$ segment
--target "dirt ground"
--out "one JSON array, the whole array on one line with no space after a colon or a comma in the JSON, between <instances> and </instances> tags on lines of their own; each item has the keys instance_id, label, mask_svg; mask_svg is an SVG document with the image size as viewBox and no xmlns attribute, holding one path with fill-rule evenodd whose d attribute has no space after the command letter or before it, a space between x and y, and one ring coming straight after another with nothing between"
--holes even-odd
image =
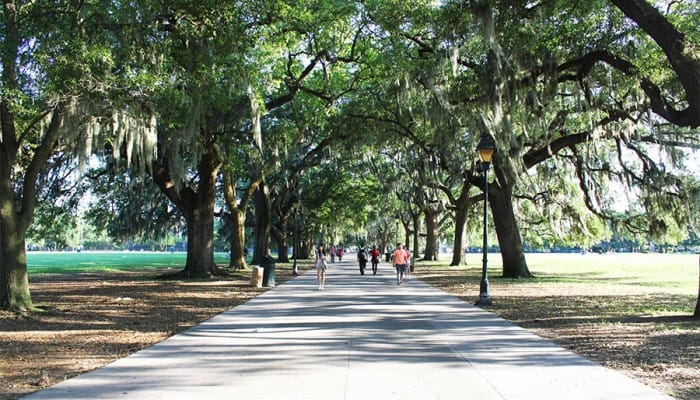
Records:
<instances>
[{"instance_id":1,"label":"dirt ground","mask_svg":"<svg viewBox=\"0 0 700 400\"><path fill-rule=\"evenodd\" d=\"M656 292L654 288L642 286L627 286L579 284L564 284L548 285L545 290L537 281L516 281L492 279L490 292L494 303L489 310L512 322L598 363L627 375L678 399L689 400L700 400L700 320L690 318L697 299L693 296L682 296ZM424 281L473 303L478 297L478 280L464 279L464 273L446 266L418 274ZM666 310L676 309L683 304L691 313L681 315ZM641 314L639 310L654 310Z\"/></svg>"},{"instance_id":2,"label":"dirt ground","mask_svg":"<svg viewBox=\"0 0 700 400\"><path fill-rule=\"evenodd\" d=\"M26 314L0 312L0 399L14 399L114 361L206 320L267 290L249 287L249 271L215 279L198 281L156 280L152 272L31 276L32 300L45 312ZM564 288L558 293L544 293L535 285L520 285L507 291L509 295L499 297L492 310L512 321L602 364L622 372L659 389L679 399L700 400L700 324L684 316L630 316L610 314L606 304L645 301L666 302L679 300L655 295L611 296L581 295ZM420 275L422 279L470 301L474 300L472 284L467 288L452 276L448 268ZM277 265L277 284L291 278L290 267Z\"/></svg>"}]
</instances>

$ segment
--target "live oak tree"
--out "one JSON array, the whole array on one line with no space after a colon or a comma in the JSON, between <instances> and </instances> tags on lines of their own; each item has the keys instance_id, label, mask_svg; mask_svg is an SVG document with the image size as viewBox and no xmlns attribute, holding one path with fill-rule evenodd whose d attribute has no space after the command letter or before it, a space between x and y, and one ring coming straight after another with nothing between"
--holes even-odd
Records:
<instances>
[{"instance_id":1,"label":"live oak tree","mask_svg":"<svg viewBox=\"0 0 700 400\"><path fill-rule=\"evenodd\" d=\"M604 235L599 219L613 221L641 234L661 235L689 223L693 193L677 170L683 169L683 149L698 148L700 65L698 53L698 5L693 2L671 2L666 10L642 0L441 2L413 1L317 1L295 4L249 0L234 3L174 1L166 2L145 1L103 3L79 2L59 7L38 2L5 1L2 25L2 95L0 113L0 307L26 310L32 307L26 278L25 236L36 207L37 191L52 157L88 156L98 136L107 136L115 155L136 170L148 173L186 220L188 235L187 276L207 276L217 272L213 259L213 229L218 197L223 197L236 240L232 242L232 266L244 266L242 242L245 215L257 189L257 257L266 253L267 232L273 232L285 254L286 223L305 174L329 180L332 172L346 177L368 164L350 164L344 148L327 143L335 135L371 134L376 143L402 142L387 146L388 154L404 154L424 162L400 161L416 193L428 198L406 197L405 202L424 203L430 234L438 235L430 211L455 212L455 250L460 246L466 212L479 200L482 182L475 173L474 148L482 131L494 136L498 146L488 191L493 218L504 261L504 276L529 277L518 223L547 230L552 240L577 241ZM632 195L629 213L613 213L609 188L622 184ZM362 207L338 202L339 191L326 203L319 197L316 217L326 222L328 204L357 211ZM408 206L400 212L406 221L416 215ZM312 163L306 156L319 150Z\"/></svg>"},{"instance_id":2,"label":"live oak tree","mask_svg":"<svg viewBox=\"0 0 700 400\"><path fill-rule=\"evenodd\" d=\"M286 195L277 189L290 186L280 181L273 182L268 178L279 177L288 182L297 178L277 169L285 162L284 157L295 153L289 146L325 147L323 136L327 136L331 133L321 131L318 126L311 128L323 137L317 138L306 137L310 127L283 131L277 128L283 123L279 116L292 110L292 114L305 107L296 103L317 103L307 110L316 114L316 119L334 114L342 96L351 90L362 69L356 66L365 51L365 25L355 6L341 1L300 5L296 7L286 5L276 8L271 5L266 6L267 13L266 25L259 27L267 39L255 48L255 60L268 67L258 73L250 73L251 105L256 123L253 128L257 129L254 154L246 157L249 172L244 175L235 174L235 169L224 166L225 197L228 210L225 217L234 225L234 232L240 232L245 220L245 208L252 199L256 214L254 233L254 263L267 254L270 235L273 231L272 208L280 201L273 196ZM231 259L235 266L245 265L236 252ZM245 188L239 197L235 184L245 182ZM288 205L275 210L287 210L281 217L285 219L292 208ZM287 236L283 228L274 232L280 239ZM242 241L239 235L231 249L240 248ZM274 113L279 109L284 109L281 114ZM302 170L310 165L301 165Z\"/></svg>"},{"instance_id":3,"label":"live oak tree","mask_svg":"<svg viewBox=\"0 0 700 400\"><path fill-rule=\"evenodd\" d=\"M467 179L474 176L474 149L480 133L486 128L479 116L489 114L490 98L481 94L494 92L488 88L491 77L486 72L494 70L493 57L482 57L489 64L479 65L470 59L480 59L476 54L459 55L460 46L482 51L483 43L488 41L479 25L479 19L457 26L449 19L451 15L462 16L464 10L455 11L447 7L443 10L416 10L411 24L393 25L395 18L385 9L375 14L379 23L395 36L392 49L396 49L392 63L403 66L404 85L397 110L389 117L377 118L386 123L393 123L397 132L408 139L422 154L424 160L433 160L433 164L424 169L434 175L429 179L421 178L416 188L424 195L426 186L443 191L455 213L455 250L453 254L453 264L459 264L463 255L464 236L463 231L468 212L479 197L470 193L470 189L481 185L481 181ZM529 276L522 252L518 253L519 237L511 241L502 228L497 230L502 246L505 276ZM441 204L442 200L426 202L426 233L433 236L437 222L432 205ZM517 227L514 219L496 226ZM499 220L509 214L498 208ZM469 31L455 33L462 26ZM512 207L507 201L502 208ZM510 201L510 197L507 193L502 197ZM494 194L492 204L498 197ZM400 117L408 120L399 122Z\"/></svg>"},{"instance_id":4,"label":"live oak tree","mask_svg":"<svg viewBox=\"0 0 700 400\"><path fill-rule=\"evenodd\" d=\"M473 113L487 117L473 119L466 125L473 131L488 130L496 137L499 148L494 167L496 179L490 185L492 208L498 204L493 213L501 248L512 249L512 254L504 256L504 276L528 276L513 210L512 196L528 197L528 193L514 192L516 185L520 186L524 171L553 157L549 144L554 143L557 150L596 141L598 137L593 130L602 127L614 127L614 123L621 120L634 121L634 115L643 115L643 107L632 111L590 103L589 79L596 64L606 63L627 76L635 77L652 100L652 109L662 115L671 116L671 102L662 103L656 94L660 87L631 63L612 55L621 48L623 53L629 54L630 47L620 46L619 38L628 34L621 18L604 2L560 2L532 3L494 2L493 9L479 4L463 5L447 2L445 8L454 8L445 14L450 18L445 31L418 24L426 13L420 14L397 27L388 22L381 26L413 43L415 49L414 60L450 58L462 81L460 90L447 89L446 78L430 80L435 98L444 95L446 108L467 104ZM686 66L685 70L693 70L693 44L681 34L674 32L678 49L691 49L684 55L667 48L666 54L680 59L675 65ZM541 115L542 104L551 105L548 98L556 98L556 87L566 88L563 97L570 96L581 99L578 103L561 101L558 109L549 116ZM558 132L557 118L562 118L572 128L576 113L584 115L579 121L595 121L577 128L583 135ZM606 82L610 90L630 93L628 86L618 79L614 83ZM575 176L584 194L591 181L582 172ZM642 8L650 6L643 2L624 2L627 9ZM684 87L693 89L692 78L682 78ZM575 157L582 161L579 166L587 164L580 156L594 153L578 151ZM607 46L607 51L602 52L590 46L593 39L599 48ZM634 142L625 141L625 147L640 149ZM636 17L660 17L647 11ZM566 82L579 82L580 88L566 86ZM632 43L642 43L644 38L636 37ZM540 79L555 70L552 78ZM592 41L581 41L581 37L589 37ZM638 53L648 55L646 47ZM568 137L555 142L559 135ZM665 24L669 32L675 29ZM579 21L576 26L568 21ZM640 183L644 179L631 179ZM578 68L576 74L569 72Z\"/></svg>"},{"instance_id":5,"label":"live oak tree","mask_svg":"<svg viewBox=\"0 0 700 400\"><path fill-rule=\"evenodd\" d=\"M113 42L105 27L103 10L90 3L76 2L60 6L41 2L8 1L4 1L0 37L2 64L2 93L0 101L0 307L4 309L23 310L33 309L28 283L25 249L25 238L35 212L38 188L51 164L49 160L56 155L86 160L100 137L109 136L116 147L125 146L134 157L148 158L155 129L150 119L142 117L143 112L137 103L127 108L128 102L114 101L110 96L118 81L112 74L114 65ZM124 135L124 125L129 125L129 136Z\"/></svg>"},{"instance_id":6,"label":"live oak tree","mask_svg":"<svg viewBox=\"0 0 700 400\"><path fill-rule=\"evenodd\" d=\"M170 2L166 5L155 2L142 2L136 10L144 21L143 31L135 31L135 36L123 39L137 44L135 51L147 55L141 68L156 78L150 88L148 102L157 111L161 126L157 158L150 166L151 175L164 194L183 214L187 227L187 260L182 274L189 277L201 277L219 273L214 258L213 246L215 203L219 172L226 159L224 144L247 122L255 121L255 115L250 109L250 103L241 101L249 94L248 75L254 66L249 58L256 43L261 39L257 30L265 16L258 12L263 9L255 0L233 4L214 2Z\"/></svg>"}]
</instances>

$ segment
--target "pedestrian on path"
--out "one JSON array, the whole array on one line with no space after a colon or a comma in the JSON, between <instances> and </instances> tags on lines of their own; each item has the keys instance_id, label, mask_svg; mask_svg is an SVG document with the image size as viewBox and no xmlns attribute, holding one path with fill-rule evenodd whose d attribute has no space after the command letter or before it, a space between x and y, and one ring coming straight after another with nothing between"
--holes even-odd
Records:
<instances>
[{"instance_id":1,"label":"pedestrian on path","mask_svg":"<svg viewBox=\"0 0 700 400\"><path fill-rule=\"evenodd\" d=\"M403 248L406 255L406 277L410 277L412 258L412 254L409 249L408 245L404 245Z\"/></svg>"},{"instance_id":2,"label":"pedestrian on path","mask_svg":"<svg viewBox=\"0 0 700 400\"><path fill-rule=\"evenodd\" d=\"M372 267L373 275L376 275L377 273L379 261L380 253L375 244L370 252Z\"/></svg>"},{"instance_id":3,"label":"pedestrian on path","mask_svg":"<svg viewBox=\"0 0 700 400\"><path fill-rule=\"evenodd\" d=\"M324 290L326 273L328 266L325 249L323 244L319 244L316 253L316 264L315 262L317 276L318 290Z\"/></svg>"},{"instance_id":4,"label":"pedestrian on path","mask_svg":"<svg viewBox=\"0 0 700 400\"><path fill-rule=\"evenodd\" d=\"M336 253L336 249L335 245L331 245L330 249L331 263L335 263Z\"/></svg>"},{"instance_id":5,"label":"pedestrian on path","mask_svg":"<svg viewBox=\"0 0 700 400\"><path fill-rule=\"evenodd\" d=\"M368 255L365 247L362 243L359 248L357 256L361 275L364 275L368 257Z\"/></svg>"},{"instance_id":6,"label":"pedestrian on path","mask_svg":"<svg viewBox=\"0 0 700 400\"><path fill-rule=\"evenodd\" d=\"M406 271L406 253L403 249L401 243L398 243L394 252L393 257L393 265L396 270L397 276L397 285L401 285Z\"/></svg>"}]
</instances>

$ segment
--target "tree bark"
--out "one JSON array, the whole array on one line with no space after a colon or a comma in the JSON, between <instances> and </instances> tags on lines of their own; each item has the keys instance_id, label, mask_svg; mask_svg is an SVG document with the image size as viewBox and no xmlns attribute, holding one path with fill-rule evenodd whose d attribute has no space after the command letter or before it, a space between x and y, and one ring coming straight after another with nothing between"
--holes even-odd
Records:
<instances>
[{"instance_id":1,"label":"tree bark","mask_svg":"<svg viewBox=\"0 0 700 400\"><path fill-rule=\"evenodd\" d=\"M28 282L25 249L25 240L26 228L22 229L24 224L22 220L22 216L17 208L17 201L12 182L14 166L20 145L16 130L12 106L4 94L0 100L0 176L0 308L7 310L28 310L33 308ZM3 10L4 18L4 38L1 49L2 55L2 79L3 89L9 92L17 87L16 64L19 45L17 6L14 1L5 1ZM25 185L37 183L25 181Z\"/></svg>"},{"instance_id":2,"label":"tree bark","mask_svg":"<svg viewBox=\"0 0 700 400\"><path fill-rule=\"evenodd\" d=\"M468 205L460 203L456 204L455 217L455 228L453 248L453 257L450 266L457 266L465 264L465 254L466 238L465 227L469 209Z\"/></svg>"},{"instance_id":3,"label":"tree bark","mask_svg":"<svg viewBox=\"0 0 700 400\"><path fill-rule=\"evenodd\" d=\"M512 201L512 190L509 188L504 188L494 183L489 185L489 204L491 209L491 213L499 244L503 263L503 277L510 278L528 278L532 277L527 265L522 244L522 240L514 213Z\"/></svg>"},{"instance_id":4,"label":"tree bark","mask_svg":"<svg viewBox=\"0 0 700 400\"><path fill-rule=\"evenodd\" d=\"M177 206L185 217L187 228L187 257L183 275L190 278L205 277L218 274L218 269L214 261L214 221L216 186L216 177L222 163L220 153L216 144L210 143L208 148L202 156L198 166L199 181L196 192L191 186L186 186L178 191L171 177L167 163L154 162L153 175L154 180L163 193Z\"/></svg>"},{"instance_id":5,"label":"tree bark","mask_svg":"<svg viewBox=\"0 0 700 400\"><path fill-rule=\"evenodd\" d=\"M449 191L443 190L448 196L452 205L455 209L455 231L453 249L453 257L450 266L456 266L465 264L466 230L466 222L469 211L473 205L483 199L483 195L475 196L470 196L470 189L472 186L470 179L465 179L463 183L459 198L454 198Z\"/></svg>"},{"instance_id":6,"label":"tree bark","mask_svg":"<svg viewBox=\"0 0 700 400\"><path fill-rule=\"evenodd\" d=\"M27 272L25 241L26 233L33 219L36 203L37 183L47 161L56 148L63 111L61 104L53 110L53 115L41 143L36 147L22 178L21 195L14 191L12 181L18 149L24 144L17 138L12 110L6 99L1 99L0 104L0 121L3 139L0 143L0 309L24 311L34 309L30 293Z\"/></svg>"},{"instance_id":7,"label":"tree bark","mask_svg":"<svg viewBox=\"0 0 700 400\"><path fill-rule=\"evenodd\" d=\"M11 177L12 173L14 156L17 150L16 146L7 147L9 143L0 142L0 308L6 310L26 311L33 308L28 282L25 247L26 224L22 220L22 216L17 208L16 195L12 187ZM6 111L3 101L2 113L3 125L9 116L9 107Z\"/></svg>"},{"instance_id":8,"label":"tree bark","mask_svg":"<svg viewBox=\"0 0 700 400\"><path fill-rule=\"evenodd\" d=\"M198 199L194 207L186 218L188 235L187 246L187 257L185 267L183 272L186 277L195 278L207 277L218 274L218 271L214 259L213 239L214 235L214 205L213 201L209 203L206 199Z\"/></svg>"},{"instance_id":9,"label":"tree bark","mask_svg":"<svg viewBox=\"0 0 700 400\"><path fill-rule=\"evenodd\" d=\"M288 220L289 216L285 214L286 215L280 215L280 221L274 229L271 229L271 234L276 243L277 248L278 252L278 262L289 262L288 249L289 251L288 238Z\"/></svg>"},{"instance_id":10,"label":"tree bark","mask_svg":"<svg viewBox=\"0 0 700 400\"><path fill-rule=\"evenodd\" d=\"M270 255L269 247L271 216L271 206L267 192L264 183L261 183L255 192L254 198L255 212L254 243L254 251L252 264L260 264L262 257Z\"/></svg>"},{"instance_id":11,"label":"tree bark","mask_svg":"<svg viewBox=\"0 0 700 400\"><path fill-rule=\"evenodd\" d=\"M246 268L245 253L245 225L246 219L245 210L235 209L230 209L230 213L227 213L225 218L231 228L230 249L229 267L235 269L233 270Z\"/></svg>"},{"instance_id":12,"label":"tree bark","mask_svg":"<svg viewBox=\"0 0 700 400\"><path fill-rule=\"evenodd\" d=\"M424 209L426 228L426 247L423 260L427 260L436 261L438 258L438 248L439 226L437 220L437 212L428 207Z\"/></svg>"},{"instance_id":13,"label":"tree bark","mask_svg":"<svg viewBox=\"0 0 700 400\"><path fill-rule=\"evenodd\" d=\"M249 181L248 187L243 190L239 201L236 186L237 179L233 175L233 171L231 167L231 161L226 159L222 168L224 198L228 209L227 220L232 229L232 235L230 240L231 250L231 254L229 262L229 266L235 269L243 269L247 267L245 259L245 234L246 212L249 202L258 186L262 181L261 175L257 174L248 177Z\"/></svg>"},{"instance_id":14,"label":"tree bark","mask_svg":"<svg viewBox=\"0 0 700 400\"><path fill-rule=\"evenodd\" d=\"M0 208L11 212L0 211L0 308L5 310L20 311L33 310L33 305L30 294L27 271L25 244L25 232L18 229L18 225L11 206L3 198L0 202Z\"/></svg>"}]
</instances>

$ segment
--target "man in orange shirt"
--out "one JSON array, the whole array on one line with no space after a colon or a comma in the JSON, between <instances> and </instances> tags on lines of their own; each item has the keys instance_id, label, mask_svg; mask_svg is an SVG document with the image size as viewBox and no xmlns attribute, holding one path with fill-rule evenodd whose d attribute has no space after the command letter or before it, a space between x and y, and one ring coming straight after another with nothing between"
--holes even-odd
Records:
<instances>
[{"instance_id":1,"label":"man in orange shirt","mask_svg":"<svg viewBox=\"0 0 700 400\"><path fill-rule=\"evenodd\" d=\"M402 247L401 243L398 243L395 250L393 254L393 265L396 269L397 273L397 285L400 285L402 282L406 271L406 267L407 255L405 251Z\"/></svg>"}]
</instances>

